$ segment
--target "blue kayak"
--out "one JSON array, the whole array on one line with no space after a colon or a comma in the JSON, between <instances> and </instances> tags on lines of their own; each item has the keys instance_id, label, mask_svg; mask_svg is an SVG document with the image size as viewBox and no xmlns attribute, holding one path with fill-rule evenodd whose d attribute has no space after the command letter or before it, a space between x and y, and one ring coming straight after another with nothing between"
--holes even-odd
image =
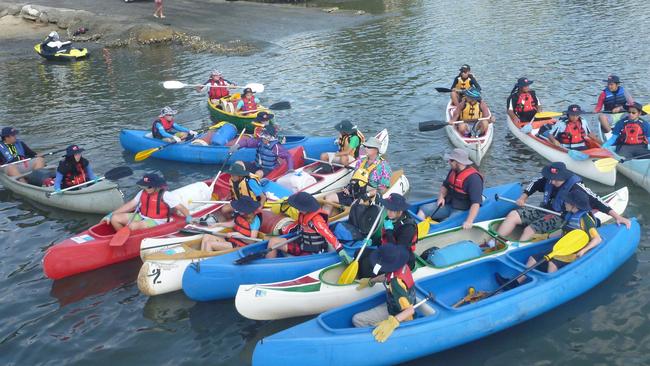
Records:
<instances>
[{"instance_id":1,"label":"blue kayak","mask_svg":"<svg viewBox=\"0 0 650 366\"><path fill-rule=\"evenodd\" d=\"M340 257L334 252L295 257L291 256L272 259L259 259L244 265L237 265L232 262L237 259L266 249L266 244L261 243L249 245L235 252L211 258L201 262L199 266L188 266L184 272L182 284L183 290L188 297L196 301L207 301L231 298L235 296L240 285L249 284L274 282L292 279L339 262ZM521 188L519 184L513 183L485 189L484 194L487 198L480 210L477 221L489 220L505 216L515 206L503 201L494 201L495 194L517 200L521 193ZM430 232L434 232L460 226L467 216L466 212L453 216L439 224L431 225ZM413 205L414 210L420 205L432 201L428 200ZM349 248L348 253L352 255L355 248Z\"/></svg>"},{"instance_id":2,"label":"blue kayak","mask_svg":"<svg viewBox=\"0 0 650 366\"><path fill-rule=\"evenodd\" d=\"M536 271L530 272L525 283L513 289L479 301L456 308L452 306L465 296L469 287L473 287L478 291L492 291L498 288L494 272L512 278L525 269L525 263L530 255L549 253L557 239L551 239L518 248L505 255L474 263L417 281L415 286L418 301L433 292L435 300L429 300L416 310L416 319L400 324L385 343L377 343L371 333L373 328L354 328L350 320L354 314L385 304L385 294L381 293L345 306L328 311L313 319L263 339L257 343L253 356L253 365L302 365L308 359L310 365L389 365L401 363L457 346L495 333L537 316L581 295L607 278L635 252L640 239L640 226L634 218L630 230L612 223L598 229L604 241L583 257L552 274Z\"/></svg>"},{"instance_id":3,"label":"blue kayak","mask_svg":"<svg viewBox=\"0 0 650 366\"><path fill-rule=\"evenodd\" d=\"M154 153L151 157L167 160L192 163L211 164L215 164L222 163L228 154L229 146L211 146L195 145L184 142L182 143L174 144ZM286 136L286 143L282 145L288 150L298 146L303 146L306 154L310 158L319 159L322 152L332 152L338 150L334 137L316 137L294 136ZM162 146L168 143L161 140L150 137L149 131L135 130L122 130L120 133L120 143L125 150L135 153L148 149ZM244 161L254 161L256 157L256 149L250 148L242 148L235 152L231 158L231 161L241 160Z\"/></svg>"}]
</instances>

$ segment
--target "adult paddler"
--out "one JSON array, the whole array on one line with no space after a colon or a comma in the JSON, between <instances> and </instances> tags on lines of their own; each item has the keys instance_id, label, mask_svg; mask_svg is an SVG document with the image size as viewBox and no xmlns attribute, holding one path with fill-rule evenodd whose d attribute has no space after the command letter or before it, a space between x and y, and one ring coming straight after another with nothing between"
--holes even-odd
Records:
<instances>
[{"instance_id":1,"label":"adult paddler","mask_svg":"<svg viewBox=\"0 0 650 366\"><path fill-rule=\"evenodd\" d=\"M428 204L421 206L418 212L418 216L423 219L428 216L437 221L441 221L458 212L468 212L467 217L461 226L465 229L470 229L479 211L482 202L484 185L482 175L474 168L466 150L456 148L450 153L445 154L444 158L449 161L450 169L439 191L437 202Z\"/></svg>"},{"instance_id":2,"label":"adult paddler","mask_svg":"<svg viewBox=\"0 0 650 366\"><path fill-rule=\"evenodd\" d=\"M452 91L450 95L451 99L453 105L458 105L460 101L463 96L463 92L473 87L480 91L481 88L475 77L471 72L471 68L468 64L464 64L459 68L459 73L453 80L451 86Z\"/></svg>"},{"instance_id":3,"label":"adult paddler","mask_svg":"<svg viewBox=\"0 0 650 366\"><path fill-rule=\"evenodd\" d=\"M612 135L602 146L606 148L613 146L616 153L627 158L633 158L650 159L650 151L648 148L649 141L648 136L650 132L650 124L639 116L646 115L640 103L636 102L625 107L628 114L621 118L615 125L612 131Z\"/></svg>"},{"instance_id":4,"label":"adult paddler","mask_svg":"<svg viewBox=\"0 0 650 366\"><path fill-rule=\"evenodd\" d=\"M43 158L39 156L32 150L21 140L17 138L18 130L12 127L4 127L0 133L2 140L0 143L0 165L3 165L23 160L31 159L27 161L10 165L4 167L4 172L9 176L16 176L45 167L45 162ZM25 182L25 178L20 178L21 181Z\"/></svg>"},{"instance_id":5,"label":"adult paddler","mask_svg":"<svg viewBox=\"0 0 650 366\"><path fill-rule=\"evenodd\" d=\"M340 149L336 152L326 152L321 154L320 160L327 161L331 163L339 163L344 165L348 165L359 157L360 148L365 141L364 135L358 130L357 126L352 124L349 120L343 120L335 125L335 129L339 132L339 137L336 142Z\"/></svg>"},{"instance_id":6,"label":"adult paddler","mask_svg":"<svg viewBox=\"0 0 650 366\"><path fill-rule=\"evenodd\" d=\"M374 197L377 193L382 194L389 188L391 175L392 174L390 166L386 160L380 155L379 150L382 144L374 135L362 144L366 147L366 157L357 161L352 178L358 181L367 181L368 185L366 193L369 197ZM328 194L325 199L326 201L343 205L350 206L355 198L352 193L347 188L339 192ZM332 205L324 205L324 211L331 213Z\"/></svg>"},{"instance_id":7,"label":"adult paddler","mask_svg":"<svg viewBox=\"0 0 650 366\"><path fill-rule=\"evenodd\" d=\"M370 255L375 277L360 279L357 291L380 282L384 285L386 292L386 303L356 314L352 318L352 322L355 327L376 327L373 331L373 335L378 342L384 342L390 335L402 322L412 320L415 313L413 306L416 298L412 273L408 263L410 255L408 250L403 246L390 243L381 246Z\"/></svg>"},{"instance_id":8,"label":"adult paddler","mask_svg":"<svg viewBox=\"0 0 650 366\"><path fill-rule=\"evenodd\" d=\"M598 117L602 131L606 133L610 132L612 124L615 119L613 114L624 112L625 105L634 103L632 96L620 84L622 83L620 79L617 75L609 75L607 80L602 80L608 84L599 95L596 107L594 108L594 112L598 113ZM609 113L599 113L600 111Z\"/></svg>"},{"instance_id":9,"label":"adult paddler","mask_svg":"<svg viewBox=\"0 0 650 366\"><path fill-rule=\"evenodd\" d=\"M219 106L220 99L226 97L230 95L229 91L228 86L236 86L235 84L223 78L222 73L218 70L213 70L210 75L210 77L203 86L198 86L196 91L203 92L206 88L208 93L208 97L211 101L215 105Z\"/></svg>"},{"instance_id":10,"label":"adult paddler","mask_svg":"<svg viewBox=\"0 0 650 366\"><path fill-rule=\"evenodd\" d=\"M511 120L517 125L521 122L530 122L534 117L536 113L541 112L541 105L534 91L529 86L534 82L525 77L523 77L518 79L510 95L507 100L507 112Z\"/></svg>"},{"instance_id":11,"label":"adult paddler","mask_svg":"<svg viewBox=\"0 0 650 366\"><path fill-rule=\"evenodd\" d=\"M127 202L119 208L105 216L102 220L111 224L116 231L118 231L128 224L131 230L137 230L152 227L164 223L169 222L174 211L179 212L185 216L185 221L189 224L192 219L190 212L180 201L180 197L175 193L166 190L167 185L165 179L156 174L152 173L147 173L136 183L143 188L133 199Z\"/></svg>"},{"instance_id":12,"label":"adult paddler","mask_svg":"<svg viewBox=\"0 0 650 366\"><path fill-rule=\"evenodd\" d=\"M463 92L464 96L455 109L448 123L455 126L461 135L465 137L478 136L483 136L487 131L490 123L494 123L495 119L491 114L490 110L486 103L482 100L480 90L474 87L471 87ZM474 125L471 129L468 122L473 121ZM453 124L457 121L466 121L466 122Z\"/></svg>"},{"instance_id":13,"label":"adult paddler","mask_svg":"<svg viewBox=\"0 0 650 366\"><path fill-rule=\"evenodd\" d=\"M294 232L300 237L298 240L272 250L267 254L266 258L276 258L278 250L296 256L308 255L327 252L328 246L332 246L346 264L350 263L352 259L346 252L344 248L330 229L328 225L328 217L327 213L323 211L317 201L311 194L304 192L299 192L290 196L287 201L290 206L298 210L299 214L296 221L282 229L283 234ZM273 247L286 239L278 237L269 240L268 249Z\"/></svg>"},{"instance_id":14,"label":"adult paddler","mask_svg":"<svg viewBox=\"0 0 650 366\"><path fill-rule=\"evenodd\" d=\"M618 214L582 183L581 178L566 168L565 164L561 162L554 162L542 169L542 176L532 181L524 190L517 203L521 208L511 211L498 229L498 234L505 237L511 234L517 225L526 225L519 241L530 241L535 234L551 233L561 229L564 221L560 216L545 213L539 210L523 206L531 195L536 192L543 192L544 196L541 207L560 213L564 212L564 202L563 198L566 193L583 192L589 197L590 206L613 217L617 224L625 224L629 230L631 224L628 218L623 217Z\"/></svg>"},{"instance_id":15,"label":"adult paddler","mask_svg":"<svg viewBox=\"0 0 650 366\"><path fill-rule=\"evenodd\" d=\"M225 238L207 234L202 237L201 250L206 251L215 251L247 246L251 241L236 236L256 238L260 229L262 221L262 216L260 208L260 203L247 196L243 196L233 200L230 204L234 210L235 214L232 220L225 222L219 222L216 226L232 228L231 232L225 234Z\"/></svg>"},{"instance_id":16,"label":"adult paddler","mask_svg":"<svg viewBox=\"0 0 650 366\"><path fill-rule=\"evenodd\" d=\"M161 111L159 117L152 123L152 137L168 142L180 142L186 138L187 138L188 134L194 135L198 132L189 129L175 122L173 117L179 112L166 105Z\"/></svg>"},{"instance_id":17,"label":"adult paddler","mask_svg":"<svg viewBox=\"0 0 650 366\"><path fill-rule=\"evenodd\" d=\"M55 191L59 192L63 189L81 184L93 180L97 179L88 160L82 156L83 148L81 148L77 145L71 145L66 148L66 153L63 160L59 162L56 172L54 187Z\"/></svg>"}]
</instances>

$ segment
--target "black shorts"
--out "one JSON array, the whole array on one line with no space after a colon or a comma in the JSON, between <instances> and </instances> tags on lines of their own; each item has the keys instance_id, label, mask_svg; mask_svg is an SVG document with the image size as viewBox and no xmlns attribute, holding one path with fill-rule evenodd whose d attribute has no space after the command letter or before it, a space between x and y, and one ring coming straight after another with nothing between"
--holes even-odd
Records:
<instances>
[{"instance_id":1,"label":"black shorts","mask_svg":"<svg viewBox=\"0 0 650 366\"><path fill-rule=\"evenodd\" d=\"M343 191L337 193L337 197L340 205L351 206L354 200L352 196L352 195L344 193Z\"/></svg>"},{"instance_id":2,"label":"black shorts","mask_svg":"<svg viewBox=\"0 0 650 366\"><path fill-rule=\"evenodd\" d=\"M544 272L548 272L548 263L551 262L556 266L558 270L571 263L567 262L564 262L559 260L553 259L550 260L536 268ZM539 262L544 260L544 254L537 254L539 255L534 255L533 257L539 264Z\"/></svg>"},{"instance_id":3,"label":"black shorts","mask_svg":"<svg viewBox=\"0 0 650 366\"><path fill-rule=\"evenodd\" d=\"M262 170L265 176L269 174L273 169L265 169L261 167L255 162L244 162L245 168L248 172L253 173L254 173L258 170Z\"/></svg>"}]
</instances>

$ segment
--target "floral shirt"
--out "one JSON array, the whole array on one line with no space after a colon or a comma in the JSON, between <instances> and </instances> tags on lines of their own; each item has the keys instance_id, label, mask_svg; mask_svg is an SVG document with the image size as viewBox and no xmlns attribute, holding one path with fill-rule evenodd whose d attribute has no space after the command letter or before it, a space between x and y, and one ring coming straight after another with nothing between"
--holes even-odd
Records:
<instances>
[{"instance_id":1,"label":"floral shirt","mask_svg":"<svg viewBox=\"0 0 650 366\"><path fill-rule=\"evenodd\" d=\"M381 158L376 167L370 174L369 184L371 188L383 190L387 189L390 185L390 181L392 173L391 169L387 161ZM361 163L366 161L368 158L364 158L356 162L355 169L359 169ZM366 168L372 165L374 162L366 162L364 166Z\"/></svg>"}]
</instances>

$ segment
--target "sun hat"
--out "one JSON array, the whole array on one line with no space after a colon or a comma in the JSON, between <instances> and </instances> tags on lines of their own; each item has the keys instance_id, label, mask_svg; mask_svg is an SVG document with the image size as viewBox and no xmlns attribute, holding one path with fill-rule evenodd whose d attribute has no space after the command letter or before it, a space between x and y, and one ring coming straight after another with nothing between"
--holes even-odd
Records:
<instances>
[{"instance_id":1,"label":"sun hat","mask_svg":"<svg viewBox=\"0 0 650 366\"><path fill-rule=\"evenodd\" d=\"M453 160L461 164L466 165L470 165L474 163L469 159L468 153L466 150L458 148L454 148L451 153L447 153L444 155L444 159L447 160Z\"/></svg>"}]
</instances>

